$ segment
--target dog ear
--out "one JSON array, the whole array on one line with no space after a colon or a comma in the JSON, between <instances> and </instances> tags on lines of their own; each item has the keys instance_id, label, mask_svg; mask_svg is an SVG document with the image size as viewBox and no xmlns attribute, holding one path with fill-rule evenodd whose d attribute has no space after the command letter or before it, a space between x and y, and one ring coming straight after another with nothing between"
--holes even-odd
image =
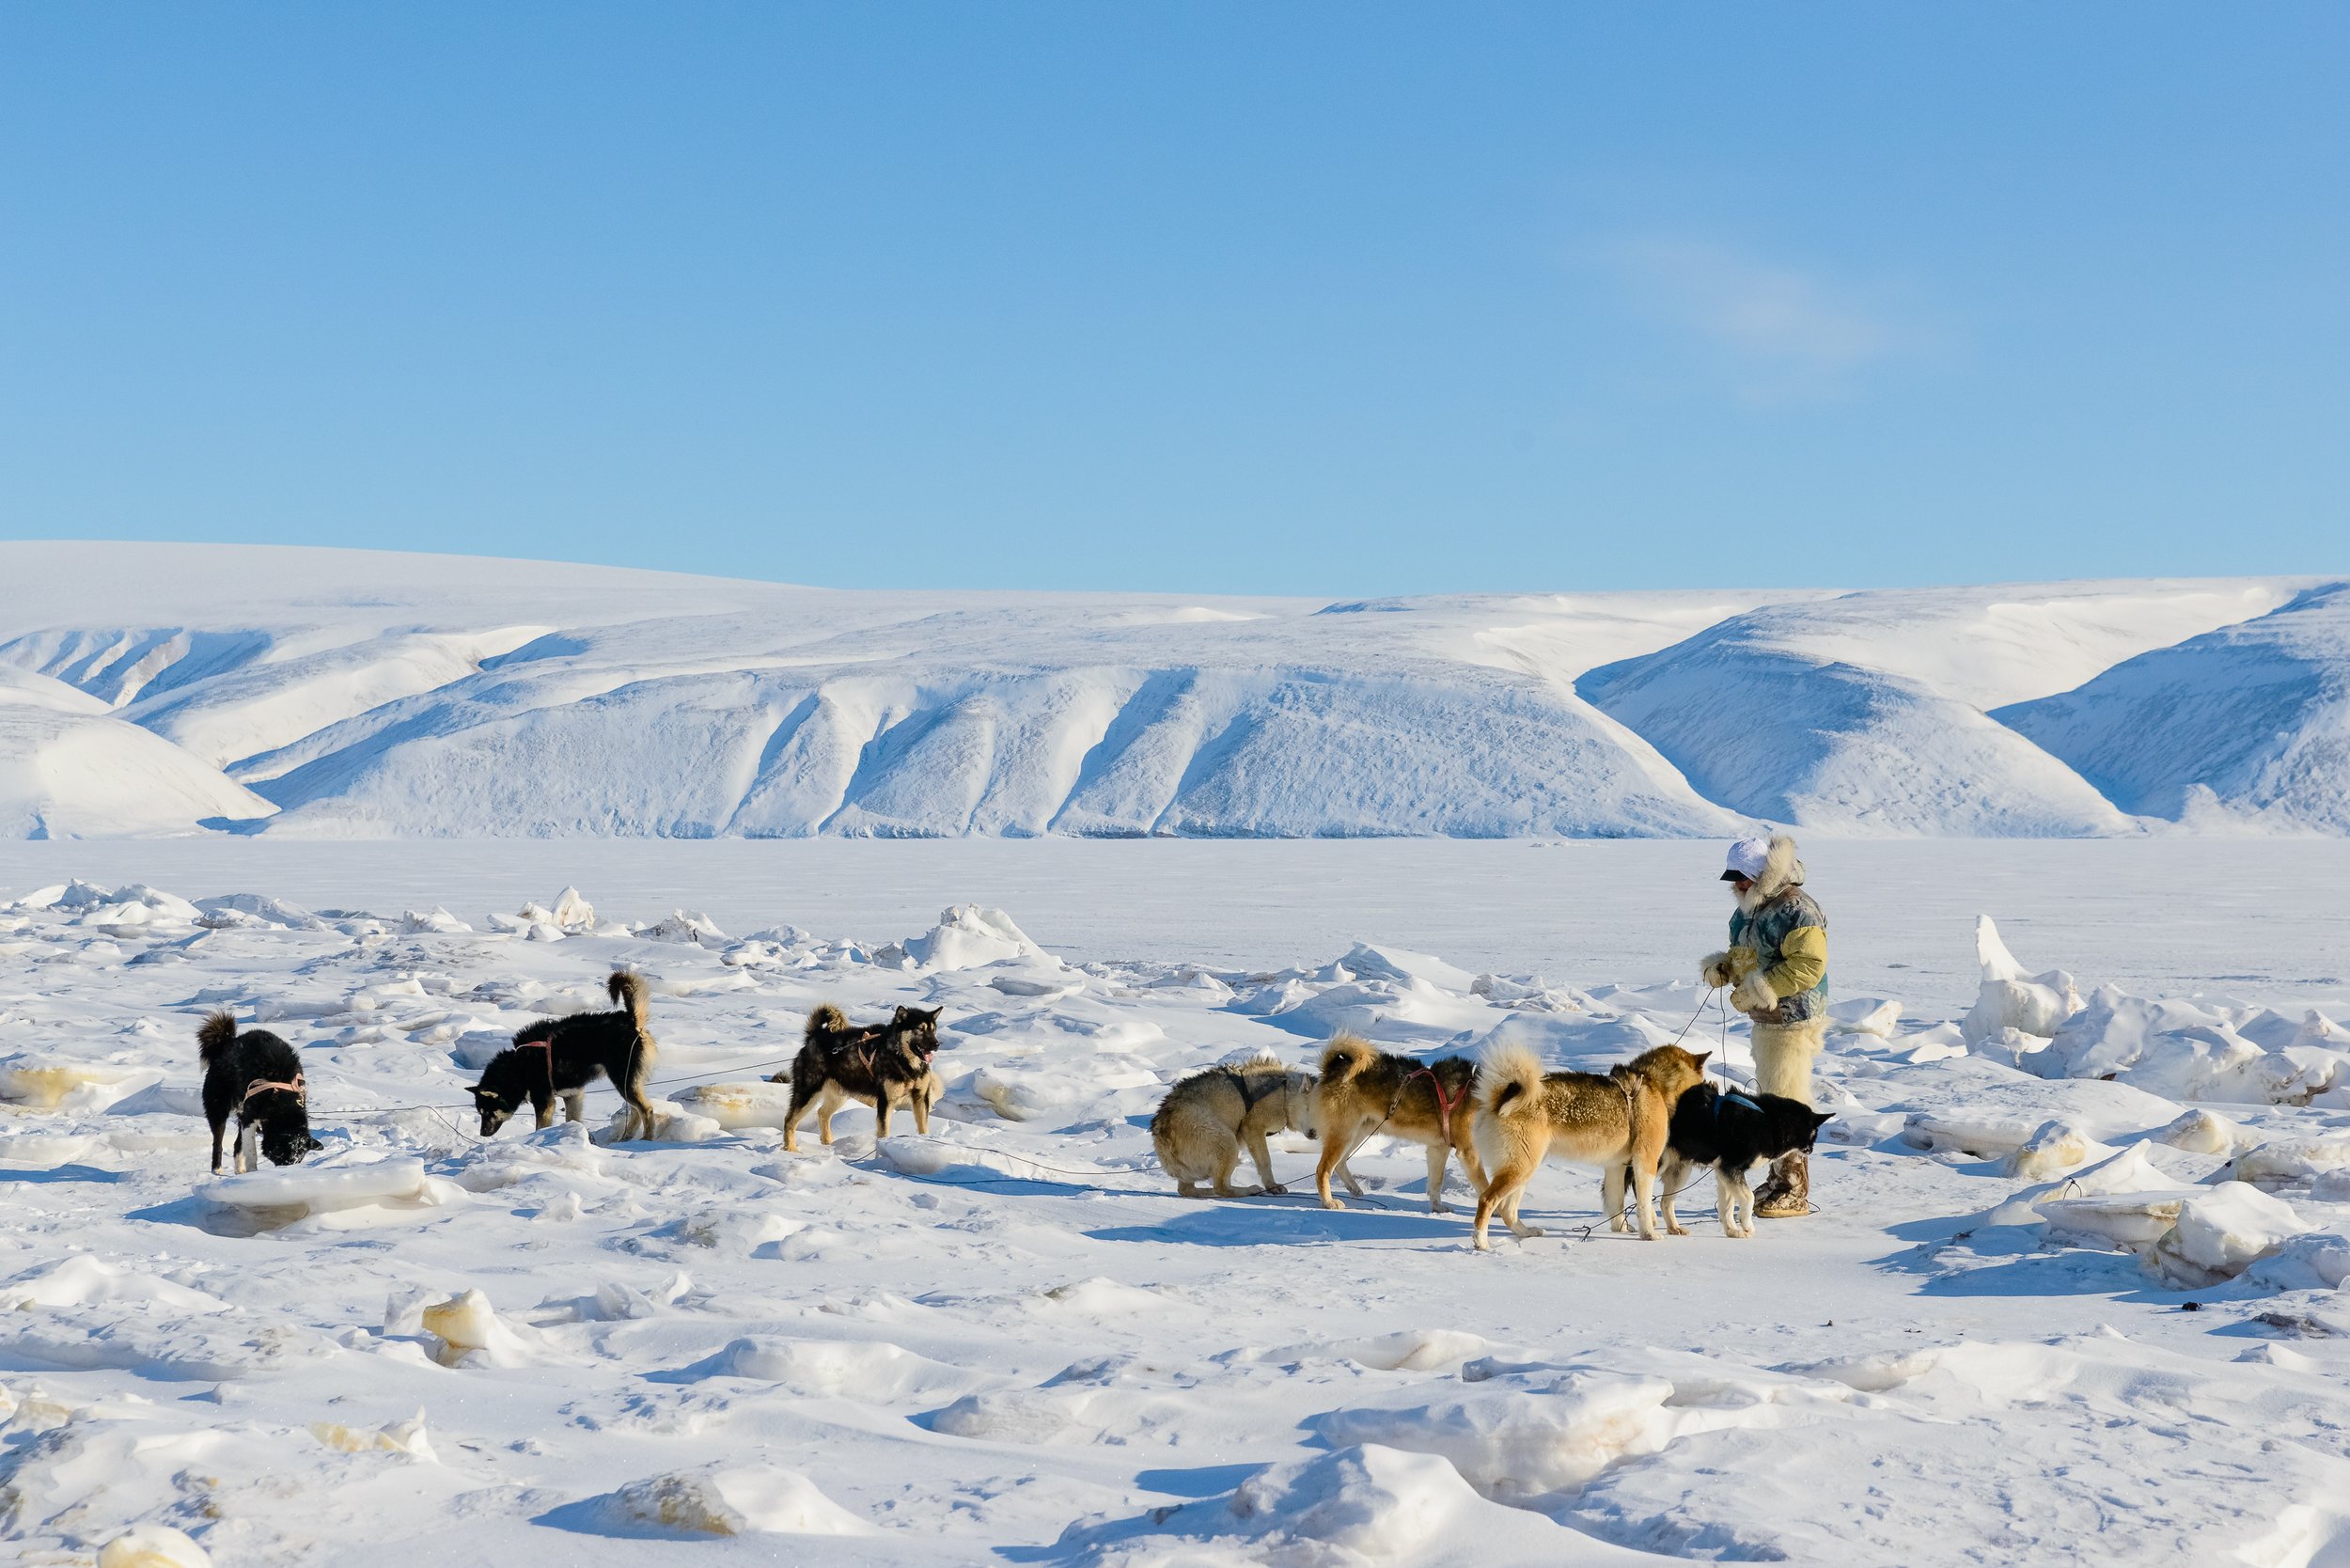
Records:
<instances>
[{"instance_id":1,"label":"dog ear","mask_svg":"<svg viewBox=\"0 0 2350 1568\"><path fill-rule=\"evenodd\" d=\"M321 1151L325 1145L314 1137L305 1136L305 1152Z\"/></svg>"},{"instance_id":2,"label":"dog ear","mask_svg":"<svg viewBox=\"0 0 2350 1568\"><path fill-rule=\"evenodd\" d=\"M925 1012L917 1011L916 1015L921 1021L934 1025L938 1020L943 1011L943 1007L929 1010Z\"/></svg>"},{"instance_id":3,"label":"dog ear","mask_svg":"<svg viewBox=\"0 0 2350 1568\"><path fill-rule=\"evenodd\" d=\"M1694 1054L1692 1058L1693 1064L1701 1067L1710 1058L1712 1052L1708 1051Z\"/></svg>"},{"instance_id":4,"label":"dog ear","mask_svg":"<svg viewBox=\"0 0 2350 1568\"><path fill-rule=\"evenodd\" d=\"M1811 1113L1815 1128L1825 1125L1827 1121L1833 1120L1837 1113L1830 1111L1826 1112L1815 1111Z\"/></svg>"}]
</instances>

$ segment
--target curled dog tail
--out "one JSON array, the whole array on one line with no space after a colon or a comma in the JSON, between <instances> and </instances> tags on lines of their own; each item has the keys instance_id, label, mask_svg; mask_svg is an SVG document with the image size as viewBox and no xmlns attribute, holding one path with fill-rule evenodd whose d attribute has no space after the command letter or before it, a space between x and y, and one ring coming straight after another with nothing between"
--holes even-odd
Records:
<instances>
[{"instance_id":1,"label":"curled dog tail","mask_svg":"<svg viewBox=\"0 0 2350 1568\"><path fill-rule=\"evenodd\" d=\"M1379 1054L1375 1046L1356 1036L1341 1031L1329 1041L1321 1058L1319 1072L1322 1082L1336 1087L1348 1082L1372 1062Z\"/></svg>"},{"instance_id":2,"label":"curled dog tail","mask_svg":"<svg viewBox=\"0 0 2350 1568\"><path fill-rule=\"evenodd\" d=\"M1505 1044L1493 1049L1480 1063L1476 1081L1476 1093L1480 1109L1496 1117L1510 1118L1531 1114L1538 1105L1543 1078L1542 1064L1532 1051L1522 1045Z\"/></svg>"},{"instance_id":3,"label":"curled dog tail","mask_svg":"<svg viewBox=\"0 0 2350 1568\"><path fill-rule=\"evenodd\" d=\"M607 987L611 999L632 1014L637 1030L641 1033L647 1032L649 1025L648 1010L649 998L646 984L642 977L633 972L624 970L614 972L608 979Z\"/></svg>"},{"instance_id":4,"label":"curled dog tail","mask_svg":"<svg viewBox=\"0 0 2350 1568\"><path fill-rule=\"evenodd\" d=\"M809 1012L803 1038L812 1042L820 1033L828 1031L837 1032L845 1030L848 1027L846 1017L838 1007L829 1002L818 1006Z\"/></svg>"},{"instance_id":5,"label":"curled dog tail","mask_svg":"<svg viewBox=\"0 0 2350 1568\"><path fill-rule=\"evenodd\" d=\"M1522 1152L1529 1146L1538 1163L1548 1144L1547 1124L1542 1118L1541 1105L1543 1073L1539 1058L1523 1045L1505 1044L1490 1049L1480 1060L1473 1087L1476 1108L1470 1120L1471 1145L1487 1172L1499 1172L1512 1163L1513 1149Z\"/></svg>"},{"instance_id":6,"label":"curled dog tail","mask_svg":"<svg viewBox=\"0 0 2350 1568\"><path fill-rule=\"evenodd\" d=\"M208 1065L234 1043L238 1031L234 1014L226 1011L217 1011L207 1016L197 1031L200 1059Z\"/></svg>"}]
</instances>

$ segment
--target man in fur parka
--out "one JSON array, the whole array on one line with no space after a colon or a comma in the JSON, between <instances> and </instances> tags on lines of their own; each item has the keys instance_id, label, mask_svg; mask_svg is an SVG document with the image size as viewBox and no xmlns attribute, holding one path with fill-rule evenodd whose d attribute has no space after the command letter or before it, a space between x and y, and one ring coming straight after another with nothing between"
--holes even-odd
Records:
<instances>
[{"instance_id":1,"label":"man in fur parka","mask_svg":"<svg viewBox=\"0 0 2350 1568\"><path fill-rule=\"evenodd\" d=\"M1752 1047L1759 1090L1811 1104L1813 1059L1823 1047L1826 1024L1826 919L1818 903L1803 889L1804 871L1791 836L1743 839L1730 847L1722 880L1731 883L1737 904L1730 922L1730 947L1705 959L1700 977L1708 986L1731 986L1730 1001L1752 1020ZM1799 1217L1809 1213L1808 1153L1798 1152L1779 1159L1754 1196L1759 1217Z\"/></svg>"}]
</instances>

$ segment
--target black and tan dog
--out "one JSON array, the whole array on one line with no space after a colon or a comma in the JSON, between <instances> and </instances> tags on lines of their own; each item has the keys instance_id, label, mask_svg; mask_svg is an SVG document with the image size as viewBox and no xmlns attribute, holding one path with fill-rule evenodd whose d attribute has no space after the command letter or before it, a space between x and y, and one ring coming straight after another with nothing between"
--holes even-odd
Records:
<instances>
[{"instance_id":1,"label":"black and tan dog","mask_svg":"<svg viewBox=\"0 0 2350 1568\"><path fill-rule=\"evenodd\" d=\"M471 1093L480 1116L481 1137L494 1137L525 1101L533 1105L540 1130L552 1124L554 1101L559 1094L565 1102L568 1121L583 1120L585 1089L599 1074L610 1081L626 1104L628 1116L621 1128L625 1138L650 1137L656 1122L644 1091L645 1078L656 1057L657 1043L648 1027L646 981L635 974L620 970L608 977L607 989L619 1011L581 1013L536 1022L515 1034L513 1044L492 1058Z\"/></svg>"},{"instance_id":2,"label":"black and tan dog","mask_svg":"<svg viewBox=\"0 0 2350 1568\"><path fill-rule=\"evenodd\" d=\"M1471 1138L1475 1062L1465 1057L1448 1057L1430 1062L1381 1050L1358 1037L1340 1032L1326 1044L1320 1062L1317 1125L1322 1138L1314 1182L1324 1208L1342 1207L1331 1193L1331 1176L1337 1173L1355 1198L1364 1197L1362 1187L1344 1162L1360 1141L1377 1132L1422 1144L1427 1150L1427 1195L1432 1214L1450 1212L1440 1197L1449 1152L1457 1151L1474 1191L1486 1184Z\"/></svg>"},{"instance_id":3,"label":"black and tan dog","mask_svg":"<svg viewBox=\"0 0 2350 1568\"><path fill-rule=\"evenodd\" d=\"M1653 1189L1668 1144L1671 1116L1683 1094L1701 1082L1705 1057L1670 1045L1657 1046L1603 1074L1544 1071L1532 1051L1512 1043L1492 1051L1480 1072L1472 1128L1478 1155L1492 1177L1481 1190L1473 1223L1473 1246L1484 1251L1488 1221L1497 1213L1521 1239L1543 1232L1519 1221L1518 1205L1525 1187L1547 1155L1603 1170L1603 1208L1615 1231L1624 1231L1624 1187L1628 1177L1637 1203L1641 1239L1656 1239Z\"/></svg>"},{"instance_id":4,"label":"black and tan dog","mask_svg":"<svg viewBox=\"0 0 2350 1568\"><path fill-rule=\"evenodd\" d=\"M789 1071L772 1075L770 1082L791 1082L791 1094L784 1130L786 1150L796 1152L797 1130L811 1105L815 1108L822 1144L832 1144L831 1117L852 1099L873 1106L877 1116L876 1137L887 1137L893 1108L901 1102L911 1107L918 1133L927 1134L929 1112L943 1088L932 1066L938 1049L937 1024L941 1011L899 1006L890 1021L876 1026L852 1027L837 1006L822 1003L808 1014L802 1048Z\"/></svg>"},{"instance_id":5,"label":"black and tan dog","mask_svg":"<svg viewBox=\"0 0 2350 1568\"><path fill-rule=\"evenodd\" d=\"M256 1149L274 1165L292 1165L323 1145L309 1134L304 1076L299 1057L290 1045L273 1032L257 1029L239 1034L233 1014L222 1011L209 1015L197 1031L203 1072L202 1101L212 1137L212 1171L220 1171L226 1125L233 1114L238 1123L234 1167L239 1173L258 1168Z\"/></svg>"},{"instance_id":6,"label":"black and tan dog","mask_svg":"<svg viewBox=\"0 0 2350 1568\"><path fill-rule=\"evenodd\" d=\"M1674 1218L1674 1197L1695 1171L1711 1166L1716 1173L1717 1210L1726 1236L1751 1237L1756 1197L1747 1178L1754 1164L1812 1149L1821 1126L1836 1113L1813 1111L1805 1102L1779 1095L1720 1090L1706 1082L1683 1093L1669 1122L1668 1152L1663 1166L1661 1213L1667 1231L1677 1236L1689 1233Z\"/></svg>"}]
</instances>

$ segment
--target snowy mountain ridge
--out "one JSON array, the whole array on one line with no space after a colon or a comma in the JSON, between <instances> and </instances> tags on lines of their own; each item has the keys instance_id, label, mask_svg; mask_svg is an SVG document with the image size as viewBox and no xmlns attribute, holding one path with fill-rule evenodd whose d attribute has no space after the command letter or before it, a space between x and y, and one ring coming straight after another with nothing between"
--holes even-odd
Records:
<instances>
[{"instance_id":1,"label":"snowy mountain ridge","mask_svg":"<svg viewBox=\"0 0 2350 1568\"><path fill-rule=\"evenodd\" d=\"M853 592L585 566L281 547L5 543L0 563L0 835L85 837L224 830L326 837L667 836L1667 836L1724 834L1761 820L1844 833L1982 836L2125 834L2156 825L2350 833L2350 582L2320 578L2151 580L1872 591L1762 590L1430 596L1369 602L1152 595Z\"/></svg>"}]
</instances>

